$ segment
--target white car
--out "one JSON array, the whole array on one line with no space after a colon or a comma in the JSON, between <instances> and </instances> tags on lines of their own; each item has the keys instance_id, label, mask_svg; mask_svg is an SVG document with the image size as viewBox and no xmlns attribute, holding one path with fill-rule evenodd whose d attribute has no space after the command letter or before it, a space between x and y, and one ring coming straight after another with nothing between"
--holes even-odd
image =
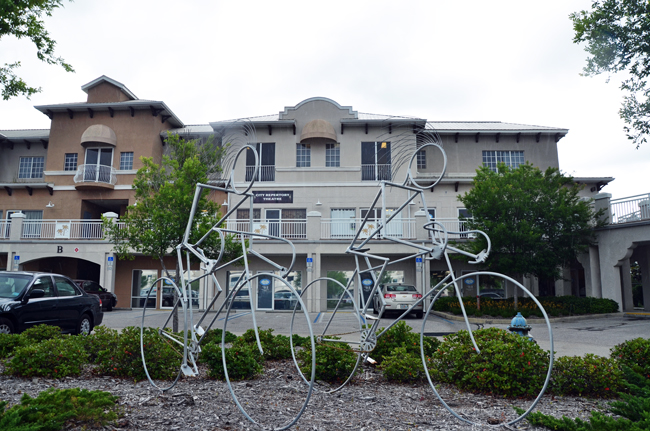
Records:
<instances>
[{"instance_id":1,"label":"white car","mask_svg":"<svg viewBox=\"0 0 650 431\"><path fill-rule=\"evenodd\" d=\"M401 314L423 297L413 285L401 284L392 284L380 285L378 290L373 299L373 313L378 314L382 307L382 296L386 304L386 308L380 317L389 312L396 312ZM422 318L423 314L423 302L420 302L417 306L413 308L412 312L415 313L416 318Z\"/></svg>"}]
</instances>

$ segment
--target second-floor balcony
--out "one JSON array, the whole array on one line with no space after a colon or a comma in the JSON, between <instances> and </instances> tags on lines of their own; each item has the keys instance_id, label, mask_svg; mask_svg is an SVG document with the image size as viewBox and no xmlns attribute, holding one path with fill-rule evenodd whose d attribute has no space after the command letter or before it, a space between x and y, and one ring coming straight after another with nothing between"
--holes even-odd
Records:
<instances>
[{"instance_id":1,"label":"second-floor balcony","mask_svg":"<svg viewBox=\"0 0 650 431\"><path fill-rule=\"evenodd\" d=\"M74 179L76 189L95 188L108 188L113 189L113 186L117 183L116 170L111 166L100 165L92 164L84 164L78 166Z\"/></svg>"},{"instance_id":2,"label":"second-floor balcony","mask_svg":"<svg viewBox=\"0 0 650 431\"><path fill-rule=\"evenodd\" d=\"M254 179L256 181L275 181L275 165L262 165L258 171L256 177L254 178L253 177L255 173L255 166L246 166L246 181L248 182Z\"/></svg>"},{"instance_id":3,"label":"second-floor balcony","mask_svg":"<svg viewBox=\"0 0 650 431\"><path fill-rule=\"evenodd\" d=\"M645 220L650 221L650 194L644 194L618 199L614 199L610 201L610 208L613 225L614 224L628 223L641 221Z\"/></svg>"},{"instance_id":4,"label":"second-floor balcony","mask_svg":"<svg viewBox=\"0 0 650 431\"><path fill-rule=\"evenodd\" d=\"M362 164L361 167L362 177L362 181L388 181L392 180L391 171L392 164Z\"/></svg>"}]
</instances>

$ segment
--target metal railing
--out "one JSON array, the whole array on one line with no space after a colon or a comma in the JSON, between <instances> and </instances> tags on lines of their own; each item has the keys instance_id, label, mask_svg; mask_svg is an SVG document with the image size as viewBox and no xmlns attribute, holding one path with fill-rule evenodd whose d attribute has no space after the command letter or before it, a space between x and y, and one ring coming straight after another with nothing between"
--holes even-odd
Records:
<instances>
[{"instance_id":1,"label":"metal railing","mask_svg":"<svg viewBox=\"0 0 650 431\"><path fill-rule=\"evenodd\" d=\"M362 164L361 167L362 177L362 181L383 181L381 180L390 181L391 179L391 164Z\"/></svg>"},{"instance_id":2,"label":"metal railing","mask_svg":"<svg viewBox=\"0 0 650 431\"><path fill-rule=\"evenodd\" d=\"M116 171L112 166L108 166L91 164L84 164L78 166L74 179L74 183L86 183L90 182L103 183L114 185L116 184Z\"/></svg>"},{"instance_id":3,"label":"metal railing","mask_svg":"<svg viewBox=\"0 0 650 431\"><path fill-rule=\"evenodd\" d=\"M614 199L610 201L610 208L612 216L612 223L616 224L634 222L644 220L650 220L650 194L644 194L618 199Z\"/></svg>"},{"instance_id":4,"label":"metal railing","mask_svg":"<svg viewBox=\"0 0 650 431\"><path fill-rule=\"evenodd\" d=\"M257 175L256 181L275 181L275 165L261 165ZM246 166L246 181L252 181L255 168L254 166Z\"/></svg>"},{"instance_id":5,"label":"metal railing","mask_svg":"<svg viewBox=\"0 0 650 431\"><path fill-rule=\"evenodd\" d=\"M470 230L467 226L467 221L454 218L436 218L435 221L441 223L447 231L452 232L460 232L460 234L448 234L448 239L460 239L473 238L476 236L472 234L467 234L461 233Z\"/></svg>"},{"instance_id":6,"label":"metal railing","mask_svg":"<svg viewBox=\"0 0 650 431\"><path fill-rule=\"evenodd\" d=\"M255 220L253 223L252 231L259 234L276 236L287 239L307 239L307 220L303 219L296 219L294 220ZM228 229L243 231L250 231L249 219L232 219L227 222ZM254 238L264 239L268 239L260 236Z\"/></svg>"},{"instance_id":7,"label":"metal railing","mask_svg":"<svg viewBox=\"0 0 650 431\"><path fill-rule=\"evenodd\" d=\"M10 227L11 223L6 221L0 221L0 239L8 239L10 236Z\"/></svg>"},{"instance_id":8,"label":"metal railing","mask_svg":"<svg viewBox=\"0 0 650 431\"><path fill-rule=\"evenodd\" d=\"M101 220L24 220L21 239L57 239L65 240L69 239L76 240L99 240L103 239L103 229Z\"/></svg>"},{"instance_id":9,"label":"metal railing","mask_svg":"<svg viewBox=\"0 0 650 431\"><path fill-rule=\"evenodd\" d=\"M363 218L352 218L348 219L336 218L323 218L321 221L321 239L350 239L354 237L358 228L363 222ZM381 232L377 239L386 238L386 237L412 239L416 238L416 226L414 218L404 218L400 219L393 219ZM370 233L375 229L381 220L369 219L361 232L360 238L367 238Z\"/></svg>"}]
</instances>

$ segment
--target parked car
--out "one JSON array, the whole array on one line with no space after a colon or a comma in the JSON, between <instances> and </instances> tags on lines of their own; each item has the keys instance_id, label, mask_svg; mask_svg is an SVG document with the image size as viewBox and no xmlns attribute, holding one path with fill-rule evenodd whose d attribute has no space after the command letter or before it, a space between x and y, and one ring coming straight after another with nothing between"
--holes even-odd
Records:
<instances>
[{"instance_id":1,"label":"parked car","mask_svg":"<svg viewBox=\"0 0 650 431\"><path fill-rule=\"evenodd\" d=\"M294 309L297 299L291 291L287 290L283 290L281 291L276 291L274 294L274 310L285 309Z\"/></svg>"},{"instance_id":2,"label":"parked car","mask_svg":"<svg viewBox=\"0 0 650 431\"><path fill-rule=\"evenodd\" d=\"M113 307L115 307L117 303L117 296L113 293L108 291L101 286L97 282L90 280L79 280L77 278L74 282L83 289L86 293L97 296L101 299L102 305L107 311L112 311Z\"/></svg>"},{"instance_id":3,"label":"parked car","mask_svg":"<svg viewBox=\"0 0 650 431\"><path fill-rule=\"evenodd\" d=\"M242 287L236 294L232 301L232 308L251 309L250 300L249 288Z\"/></svg>"},{"instance_id":4,"label":"parked car","mask_svg":"<svg viewBox=\"0 0 650 431\"><path fill-rule=\"evenodd\" d=\"M505 297L503 293L494 291L482 291L479 296L482 298L493 299L498 300L505 299Z\"/></svg>"},{"instance_id":5,"label":"parked car","mask_svg":"<svg viewBox=\"0 0 650 431\"><path fill-rule=\"evenodd\" d=\"M423 297L413 285L401 284L392 284L380 285L378 290L373 299L373 313L378 314L381 309L381 299L379 295L383 296L386 303L386 307L383 313L394 312L402 313ZM423 303L421 302L412 310L415 314L416 318L422 318L423 314Z\"/></svg>"},{"instance_id":6,"label":"parked car","mask_svg":"<svg viewBox=\"0 0 650 431\"><path fill-rule=\"evenodd\" d=\"M174 304L174 288L171 286L164 286L162 293L162 307L172 307ZM154 286L150 296L147 303L147 307L155 307L157 288L158 287ZM149 292L150 288L145 288L140 290L140 307L144 307L145 300ZM198 292L191 290L192 301L191 299L192 304L195 308L199 306L198 296Z\"/></svg>"},{"instance_id":7,"label":"parked car","mask_svg":"<svg viewBox=\"0 0 650 431\"><path fill-rule=\"evenodd\" d=\"M97 296L88 294L69 278L63 275L37 272L0 272L0 333L19 333L35 325L44 324L59 326L63 332L68 333L88 335L96 325L102 324L103 316L101 305L101 299Z\"/></svg>"}]
</instances>

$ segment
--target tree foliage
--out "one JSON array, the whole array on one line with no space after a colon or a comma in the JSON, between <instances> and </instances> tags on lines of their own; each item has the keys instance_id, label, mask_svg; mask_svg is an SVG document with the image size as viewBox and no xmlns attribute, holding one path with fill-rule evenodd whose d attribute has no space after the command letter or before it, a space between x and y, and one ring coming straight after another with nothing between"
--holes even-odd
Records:
<instances>
[{"instance_id":1,"label":"tree foliage","mask_svg":"<svg viewBox=\"0 0 650 431\"><path fill-rule=\"evenodd\" d=\"M143 167L138 170L133 185L136 203L128 207L125 215L121 217L119 225L105 220L104 225L107 237L114 245L114 252L121 258L133 258L133 252L140 253L159 259L166 272L164 257L175 254L175 247L182 242L190 214L197 184L208 182L209 178L220 171L219 163L224 149L210 141L203 143L194 140L186 141L177 135L169 134L166 141L169 148L169 155L164 155L160 165L155 163L152 158L142 158ZM195 221L189 241L194 243L213 227L220 218L219 204L209 199L209 191L205 190L202 194L197 207ZM220 239L215 233L200 245L207 256L215 256L219 253ZM231 237L226 237L226 259L236 257L241 251ZM176 275L177 280L179 275L177 270Z\"/></svg>"},{"instance_id":2,"label":"tree foliage","mask_svg":"<svg viewBox=\"0 0 650 431\"><path fill-rule=\"evenodd\" d=\"M645 84L650 73L650 3L646 0L593 0L592 10L576 12L570 15L575 32L574 43L587 43L585 50L590 54L584 69L585 75L591 76L603 73L627 72L628 76L621 84L621 88L626 94L619 114L626 124L625 129L629 139L633 141L637 147L646 142L650 131L650 88Z\"/></svg>"},{"instance_id":3,"label":"tree foliage","mask_svg":"<svg viewBox=\"0 0 650 431\"><path fill-rule=\"evenodd\" d=\"M50 36L45 27L42 19L43 15L51 16L54 9L62 7L64 0L0 0L0 38L9 35L18 39L27 38L33 42L37 49L37 59L52 65L59 65L69 72L74 72L73 68L61 58L54 55L54 50L56 43ZM28 98L42 89L29 86L23 79L16 75L16 69L20 67L20 60L12 63L5 63L0 69L0 88L2 88L2 96L4 100L20 95L24 95Z\"/></svg>"},{"instance_id":4,"label":"tree foliage","mask_svg":"<svg viewBox=\"0 0 650 431\"><path fill-rule=\"evenodd\" d=\"M528 163L512 169L501 163L496 173L485 167L479 168L473 182L473 188L458 198L471 213L474 219L467 221L468 228L481 230L490 237L492 249L485 265L496 272L517 275L560 278L559 267L566 264L576 257L578 253L586 251L594 238L593 228L602 224L589 203L578 196L579 186L574 183L572 177L562 175L557 168L548 168L545 172ZM488 242L479 234L476 239L467 243L467 247L476 252L486 248Z\"/></svg>"}]
</instances>

